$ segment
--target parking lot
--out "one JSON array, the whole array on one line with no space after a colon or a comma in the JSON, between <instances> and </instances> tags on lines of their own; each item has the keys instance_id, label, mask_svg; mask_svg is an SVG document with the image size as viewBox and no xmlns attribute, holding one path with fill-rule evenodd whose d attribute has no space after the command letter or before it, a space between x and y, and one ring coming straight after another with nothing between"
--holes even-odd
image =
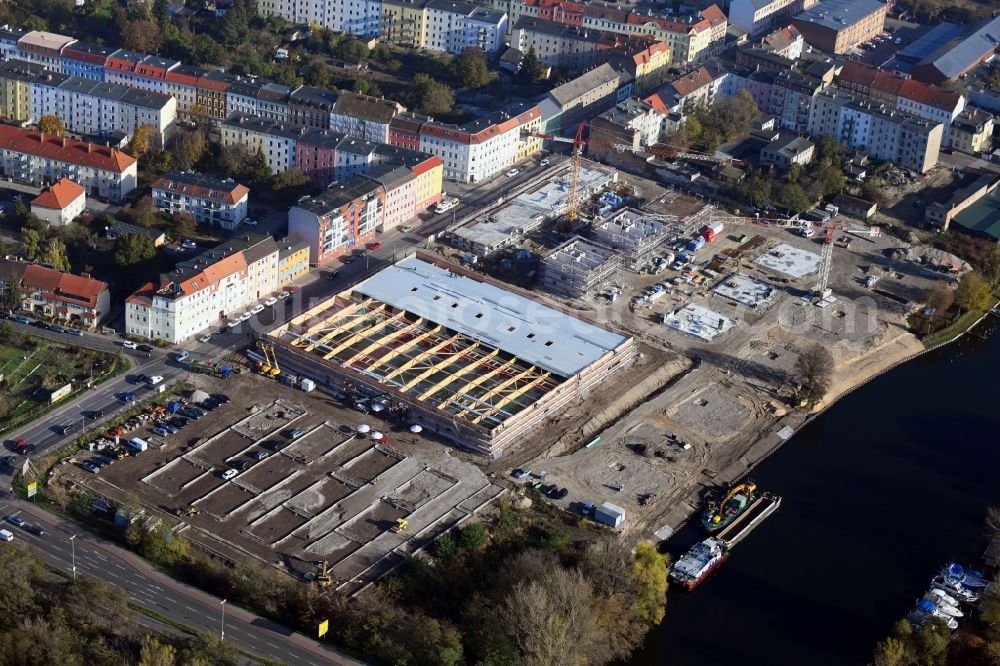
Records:
<instances>
[{"instance_id":1,"label":"parking lot","mask_svg":"<svg viewBox=\"0 0 1000 666\"><path fill-rule=\"evenodd\" d=\"M376 579L443 531L465 520L504 492L476 466L460 459L446 446L410 432L406 422L391 422L359 411L319 391L303 392L247 372L227 380L203 376L191 377L202 393L190 395L174 415L167 410L147 416L119 435L120 445L103 445L104 451L82 452L58 472L116 505L138 505L169 522L188 539L232 559L249 556L307 579L321 561L327 560L339 585L351 592ZM124 443L137 436L149 445L144 451ZM152 429L166 424L177 431L157 435Z\"/></svg>"}]
</instances>

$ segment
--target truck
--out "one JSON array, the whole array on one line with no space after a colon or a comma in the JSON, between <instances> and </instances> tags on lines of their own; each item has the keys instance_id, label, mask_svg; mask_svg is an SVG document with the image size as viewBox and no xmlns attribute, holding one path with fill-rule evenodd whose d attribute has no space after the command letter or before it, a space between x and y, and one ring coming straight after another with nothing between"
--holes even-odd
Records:
<instances>
[{"instance_id":1,"label":"truck","mask_svg":"<svg viewBox=\"0 0 1000 666\"><path fill-rule=\"evenodd\" d=\"M127 445L131 448L136 452L144 452L148 450L149 444L144 440L137 437L128 440Z\"/></svg>"},{"instance_id":2,"label":"truck","mask_svg":"<svg viewBox=\"0 0 1000 666\"><path fill-rule=\"evenodd\" d=\"M722 233L724 226L722 223L714 223L716 224L704 226L700 233L706 242L712 242L716 236Z\"/></svg>"},{"instance_id":3,"label":"truck","mask_svg":"<svg viewBox=\"0 0 1000 666\"><path fill-rule=\"evenodd\" d=\"M687 244L687 249L691 251L697 251L704 247L706 240L704 236L698 236L691 240Z\"/></svg>"}]
</instances>

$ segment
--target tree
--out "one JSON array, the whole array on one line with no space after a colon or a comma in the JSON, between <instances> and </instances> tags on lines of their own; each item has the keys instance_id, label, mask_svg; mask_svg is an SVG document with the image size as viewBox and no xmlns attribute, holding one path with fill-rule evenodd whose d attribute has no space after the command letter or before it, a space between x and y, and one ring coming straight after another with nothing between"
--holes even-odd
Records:
<instances>
[{"instance_id":1,"label":"tree","mask_svg":"<svg viewBox=\"0 0 1000 666\"><path fill-rule=\"evenodd\" d=\"M52 238L47 242L45 251L41 259L42 263L50 265L57 270L64 271L68 271L71 269L69 261L66 255L66 248L64 243L58 238Z\"/></svg>"},{"instance_id":2,"label":"tree","mask_svg":"<svg viewBox=\"0 0 1000 666\"><path fill-rule=\"evenodd\" d=\"M172 214L172 236L176 239L191 237L197 229L196 221L191 214L183 211Z\"/></svg>"},{"instance_id":3,"label":"tree","mask_svg":"<svg viewBox=\"0 0 1000 666\"><path fill-rule=\"evenodd\" d=\"M774 199L777 204L794 212L800 213L808 209L813 203L801 185L797 183L782 183L774 193Z\"/></svg>"},{"instance_id":4,"label":"tree","mask_svg":"<svg viewBox=\"0 0 1000 666\"><path fill-rule=\"evenodd\" d=\"M438 537L434 544L434 554L436 558L446 562L450 560L454 555L456 551L456 545L454 540L449 534L445 533Z\"/></svg>"},{"instance_id":5,"label":"tree","mask_svg":"<svg viewBox=\"0 0 1000 666\"><path fill-rule=\"evenodd\" d=\"M667 587L667 569L670 559L665 555L661 554L651 542L643 541L636 546L632 574L635 579L639 593L632 598L635 609L633 616L638 620L647 624L651 627L657 625L662 621L665 611Z\"/></svg>"},{"instance_id":6,"label":"tree","mask_svg":"<svg viewBox=\"0 0 1000 666\"><path fill-rule=\"evenodd\" d=\"M176 651L171 645L161 643L151 635L147 635L143 637L143 642L137 666L174 666L177 662L177 656Z\"/></svg>"},{"instance_id":7,"label":"tree","mask_svg":"<svg viewBox=\"0 0 1000 666\"><path fill-rule=\"evenodd\" d=\"M456 72L463 87L476 89L486 86L497 78L497 74L489 69L484 51L477 47L466 47L455 61Z\"/></svg>"},{"instance_id":8,"label":"tree","mask_svg":"<svg viewBox=\"0 0 1000 666\"><path fill-rule=\"evenodd\" d=\"M414 76L413 83L413 90L417 101L417 105L420 111L429 114L446 114L451 112L454 102L454 97L447 86L435 80L425 73L419 73Z\"/></svg>"},{"instance_id":9,"label":"tree","mask_svg":"<svg viewBox=\"0 0 1000 666\"><path fill-rule=\"evenodd\" d=\"M981 262L980 271L984 279L991 288L997 288L1000 284L1000 245L995 244L990 252Z\"/></svg>"},{"instance_id":10,"label":"tree","mask_svg":"<svg viewBox=\"0 0 1000 666\"><path fill-rule=\"evenodd\" d=\"M152 240L147 234L124 234L116 238L113 247L113 259L118 268L125 268L152 259L156 254L156 250Z\"/></svg>"},{"instance_id":11,"label":"tree","mask_svg":"<svg viewBox=\"0 0 1000 666\"><path fill-rule=\"evenodd\" d=\"M129 145L129 154L134 158L139 159L143 157L152 149L153 143L153 128L149 125L142 125L135 128L132 139Z\"/></svg>"},{"instance_id":12,"label":"tree","mask_svg":"<svg viewBox=\"0 0 1000 666\"><path fill-rule=\"evenodd\" d=\"M954 295L953 291L948 285L943 282L938 282L927 294L925 299L926 307L935 310L935 317L946 317L954 302Z\"/></svg>"},{"instance_id":13,"label":"tree","mask_svg":"<svg viewBox=\"0 0 1000 666\"><path fill-rule=\"evenodd\" d=\"M834 366L834 358L824 346L816 345L801 353L795 363L795 370L806 391L807 398L814 403L823 398L831 386Z\"/></svg>"},{"instance_id":14,"label":"tree","mask_svg":"<svg viewBox=\"0 0 1000 666\"><path fill-rule=\"evenodd\" d=\"M17 280L7 280L5 285L2 288L2 307L8 311L14 311L20 308L23 302L22 292ZM6 341L10 341L10 334L5 334L0 338Z\"/></svg>"},{"instance_id":15,"label":"tree","mask_svg":"<svg viewBox=\"0 0 1000 666\"><path fill-rule=\"evenodd\" d=\"M121 29L121 40L124 48L144 53L158 52L163 46L163 39L159 26L153 21L149 19L128 20Z\"/></svg>"},{"instance_id":16,"label":"tree","mask_svg":"<svg viewBox=\"0 0 1000 666\"><path fill-rule=\"evenodd\" d=\"M906 645L902 641L895 638L890 637L885 640L878 643L873 656L873 666L903 666L907 657L906 652Z\"/></svg>"},{"instance_id":17,"label":"tree","mask_svg":"<svg viewBox=\"0 0 1000 666\"><path fill-rule=\"evenodd\" d=\"M352 87L353 92L364 95L369 94L370 88L370 84L368 80L364 78L358 78L354 80Z\"/></svg>"},{"instance_id":18,"label":"tree","mask_svg":"<svg viewBox=\"0 0 1000 666\"><path fill-rule=\"evenodd\" d=\"M41 234L33 228L27 227L21 228L21 244L22 250L26 258L30 260L36 260L39 256L41 240Z\"/></svg>"},{"instance_id":19,"label":"tree","mask_svg":"<svg viewBox=\"0 0 1000 666\"><path fill-rule=\"evenodd\" d=\"M201 160L205 153L207 146L204 134L199 130L186 130L178 133L174 141L174 153L177 159L178 166L182 169L191 169Z\"/></svg>"},{"instance_id":20,"label":"tree","mask_svg":"<svg viewBox=\"0 0 1000 666\"><path fill-rule=\"evenodd\" d=\"M816 182L820 185L821 196L826 197L830 197L843 191L846 186L846 180L841 169L833 164L821 164L817 169L814 175Z\"/></svg>"},{"instance_id":21,"label":"tree","mask_svg":"<svg viewBox=\"0 0 1000 666\"><path fill-rule=\"evenodd\" d=\"M542 68L533 46L530 46L522 61L520 69L517 74L517 81L523 84L529 84L537 81L541 73Z\"/></svg>"},{"instance_id":22,"label":"tree","mask_svg":"<svg viewBox=\"0 0 1000 666\"><path fill-rule=\"evenodd\" d=\"M54 115L50 114L47 114L40 117L38 123L40 133L58 136L62 136L65 132L65 127L61 119Z\"/></svg>"},{"instance_id":23,"label":"tree","mask_svg":"<svg viewBox=\"0 0 1000 666\"><path fill-rule=\"evenodd\" d=\"M991 294L988 286L979 274L974 272L967 272L959 281L955 294L955 300L963 311L984 311L990 307L991 299Z\"/></svg>"},{"instance_id":24,"label":"tree","mask_svg":"<svg viewBox=\"0 0 1000 666\"><path fill-rule=\"evenodd\" d=\"M483 524L479 522L472 522L463 527L460 534L460 544L463 549L471 551L479 549L486 541L487 537L487 533Z\"/></svg>"}]
</instances>

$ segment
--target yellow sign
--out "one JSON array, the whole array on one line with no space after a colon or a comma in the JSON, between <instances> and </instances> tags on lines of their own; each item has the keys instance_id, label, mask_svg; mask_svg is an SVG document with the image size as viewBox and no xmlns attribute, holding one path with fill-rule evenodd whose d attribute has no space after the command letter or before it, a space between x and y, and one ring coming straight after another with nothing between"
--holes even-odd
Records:
<instances>
[{"instance_id":1,"label":"yellow sign","mask_svg":"<svg viewBox=\"0 0 1000 666\"><path fill-rule=\"evenodd\" d=\"M38 482L29 482L26 487L27 493L27 497L31 498L37 494Z\"/></svg>"},{"instance_id":2,"label":"yellow sign","mask_svg":"<svg viewBox=\"0 0 1000 666\"><path fill-rule=\"evenodd\" d=\"M318 624L318 637L322 638L324 636L328 633L329 624L329 620L325 620Z\"/></svg>"}]
</instances>

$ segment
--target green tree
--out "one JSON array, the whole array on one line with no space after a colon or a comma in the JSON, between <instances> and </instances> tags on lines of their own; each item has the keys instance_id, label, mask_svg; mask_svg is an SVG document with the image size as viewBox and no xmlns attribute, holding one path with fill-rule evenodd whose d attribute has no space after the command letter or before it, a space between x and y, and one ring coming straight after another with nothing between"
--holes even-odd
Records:
<instances>
[{"instance_id":1,"label":"green tree","mask_svg":"<svg viewBox=\"0 0 1000 666\"><path fill-rule=\"evenodd\" d=\"M463 549L471 551L479 548L486 542L487 534L485 526L479 522L473 522L468 524L461 529L459 540L460 544Z\"/></svg>"},{"instance_id":2,"label":"green tree","mask_svg":"<svg viewBox=\"0 0 1000 666\"><path fill-rule=\"evenodd\" d=\"M835 195L843 191L846 186L846 180L840 167L832 164L821 164L817 169L814 176L820 187L821 196L828 197Z\"/></svg>"},{"instance_id":3,"label":"green tree","mask_svg":"<svg viewBox=\"0 0 1000 666\"><path fill-rule=\"evenodd\" d=\"M994 289L1000 286L1000 245L995 244L990 253L981 261L981 273L984 279L990 287Z\"/></svg>"},{"instance_id":4,"label":"green tree","mask_svg":"<svg viewBox=\"0 0 1000 666\"><path fill-rule=\"evenodd\" d=\"M523 84L529 84L537 81L542 71L542 66L532 45L523 58L520 69L517 73L517 81Z\"/></svg>"},{"instance_id":5,"label":"green tree","mask_svg":"<svg viewBox=\"0 0 1000 666\"><path fill-rule=\"evenodd\" d=\"M905 643L898 639L890 637L885 640L878 643L873 656L873 666L904 666L907 658Z\"/></svg>"},{"instance_id":6,"label":"green tree","mask_svg":"<svg viewBox=\"0 0 1000 666\"><path fill-rule=\"evenodd\" d=\"M466 47L455 61L456 72L463 87L476 89L484 87L496 79L498 75L490 70L486 59L485 52L477 47Z\"/></svg>"},{"instance_id":7,"label":"green tree","mask_svg":"<svg viewBox=\"0 0 1000 666\"><path fill-rule=\"evenodd\" d=\"M65 132L65 126L59 117L51 114L47 114L40 117L38 123L39 132L46 134L58 136L62 136Z\"/></svg>"},{"instance_id":8,"label":"green tree","mask_svg":"<svg viewBox=\"0 0 1000 666\"><path fill-rule=\"evenodd\" d=\"M438 537L434 544L434 553L437 558L446 562L450 560L454 555L456 551L456 545L454 540L449 534L445 533Z\"/></svg>"},{"instance_id":9,"label":"green tree","mask_svg":"<svg viewBox=\"0 0 1000 666\"><path fill-rule=\"evenodd\" d=\"M150 635L143 636L143 642L137 666L173 666L178 663L176 651L171 645L162 643Z\"/></svg>"},{"instance_id":10,"label":"green tree","mask_svg":"<svg viewBox=\"0 0 1000 666\"><path fill-rule=\"evenodd\" d=\"M309 185L311 181L299 168L291 168L274 175L272 181L274 190L281 190L291 188L298 188Z\"/></svg>"},{"instance_id":11,"label":"green tree","mask_svg":"<svg viewBox=\"0 0 1000 666\"><path fill-rule=\"evenodd\" d=\"M800 213L810 208L813 202L799 183L784 183L777 188L774 194L774 199L777 204L794 212Z\"/></svg>"},{"instance_id":12,"label":"green tree","mask_svg":"<svg viewBox=\"0 0 1000 666\"><path fill-rule=\"evenodd\" d=\"M988 285L978 273L968 272L959 280L955 295L955 301L963 311L984 311L989 308L992 299Z\"/></svg>"},{"instance_id":13,"label":"green tree","mask_svg":"<svg viewBox=\"0 0 1000 666\"><path fill-rule=\"evenodd\" d=\"M414 76L413 83L413 88L419 110L424 113L433 114L446 114L452 111L454 103L454 97L447 86L435 80L427 74L419 73Z\"/></svg>"},{"instance_id":14,"label":"green tree","mask_svg":"<svg viewBox=\"0 0 1000 666\"><path fill-rule=\"evenodd\" d=\"M21 247L25 257L30 260L34 260L38 259L41 248L41 234L33 228L27 227L21 228Z\"/></svg>"},{"instance_id":15,"label":"green tree","mask_svg":"<svg viewBox=\"0 0 1000 666\"><path fill-rule=\"evenodd\" d=\"M665 611L667 587L667 568L670 560L666 555L659 553L656 547L651 542L643 541L636 546L632 574L635 580L638 593L633 599L635 611L631 614L637 620L647 624L651 627L657 625L662 621Z\"/></svg>"},{"instance_id":16,"label":"green tree","mask_svg":"<svg viewBox=\"0 0 1000 666\"><path fill-rule=\"evenodd\" d=\"M360 94L369 94L370 88L370 84L368 80L364 78L358 78L354 80L352 87L353 92Z\"/></svg>"},{"instance_id":17,"label":"green tree","mask_svg":"<svg viewBox=\"0 0 1000 666\"><path fill-rule=\"evenodd\" d=\"M172 214L172 235L175 239L188 238L192 236L197 231L197 226L193 216L189 213L182 211Z\"/></svg>"},{"instance_id":18,"label":"green tree","mask_svg":"<svg viewBox=\"0 0 1000 666\"><path fill-rule=\"evenodd\" d=\"M45 251L41 259L42 263L51 265L54 268L61 271L68 271L71 269L69 260L66 255L66 247L62 240L56 238L52 238L47 242Z\"/></svg>"},{"instance_id":19,"label":"green tree","mask_svg":"<svg viewBox=\"0 0 1000 666\"><path fill-rule=\"evenodd\" d=\"M20 286L17 280L7 280L5 285L0 288L2 291L2 307L8 311L14 311L20 308L23 302L23 298ZM9 341L11 335L5 334L1 339Z\"/></svg>"},{"instance_id":20,"label":"green tree","mask_svg":"<svg viewBox=\"0 0 1000 666\"><path fill-rule=\"evenodd\" d=\"M156 254L156 250L152 240L147 234L124 234L116 238L113 247L113 262L120 268L130 267L153 258Z\"/></svg>"}]
</instances>

